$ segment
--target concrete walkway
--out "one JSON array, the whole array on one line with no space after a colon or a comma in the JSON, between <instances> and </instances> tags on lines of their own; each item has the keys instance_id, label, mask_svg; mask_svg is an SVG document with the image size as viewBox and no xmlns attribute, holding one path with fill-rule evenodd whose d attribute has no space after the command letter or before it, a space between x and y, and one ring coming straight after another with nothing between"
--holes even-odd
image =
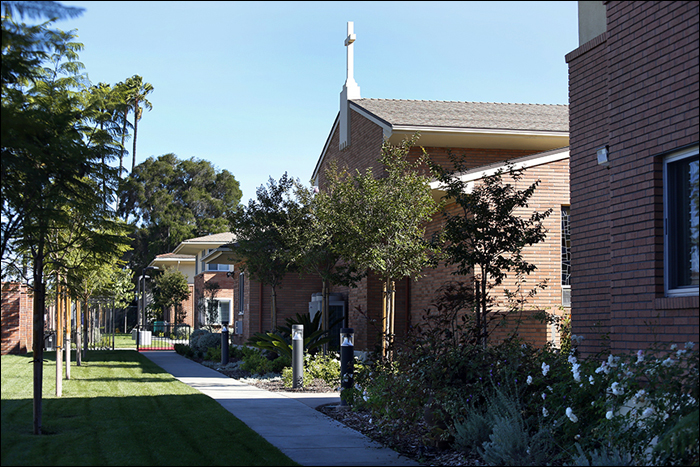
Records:
<instances>
[{"instance_id":1,"label":"concrete walkway","mask_svg":"<svg viewBox=\"0 0 700 467\"><path fill-rule=\"evenodd\" d=\"M149 351L141 353L179 380L214 399L230 412L293 460L305 466L414 466L419 464L375 442L358 432L315 410L320 405L340 402L339 393L326 393L322 394L287 392L271 392L238 381L186 358L172 351Z\"/></svg>"}]
</instances>

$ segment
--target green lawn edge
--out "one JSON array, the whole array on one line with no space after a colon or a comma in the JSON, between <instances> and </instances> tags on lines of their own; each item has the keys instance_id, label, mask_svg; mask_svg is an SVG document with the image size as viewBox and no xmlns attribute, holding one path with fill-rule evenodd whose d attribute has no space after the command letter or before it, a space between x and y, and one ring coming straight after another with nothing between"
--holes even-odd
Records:
<instances>
[{"instance_id":1,"label":"green lawn edge","mask_svg":"<svg viewBox=\"0 0 700 467\"><path fill-rule=\"evenodd\" d=\"M46 352L44 356L42 436L32 434L33 421L32 400L32 355L3 355L1 361L1 465L298 465L211 398L177 380L138 352L126 350L90 351L80 368L72 362L70 380L63 380L63 392L60 398L55 396L55 352Z\"/></svg>"}]
</instances>

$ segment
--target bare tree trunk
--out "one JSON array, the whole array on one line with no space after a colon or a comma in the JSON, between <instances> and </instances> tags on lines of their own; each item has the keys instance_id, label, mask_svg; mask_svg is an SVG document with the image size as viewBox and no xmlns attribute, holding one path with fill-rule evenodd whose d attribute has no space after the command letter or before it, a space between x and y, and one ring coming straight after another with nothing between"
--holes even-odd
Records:
<instances>
[{"instance_id":1,"label":"bare tree trunk","mask_svg":"<svg viewBox=\"0 0 700 467\"><path fill-rule=\"evenodd\" d=\"M275 331L277 324L276 300L276 287L272 286L271 289L271 331Z\"/></svg>"},{"instance_id":2,"label":"bare tree trunk","mask_svg":"<svg viewBox=\"0 0 700 467\"><path fill-rule=\"evenodd\" d=\"M40 238L37 248L34 260L33 278L34 282L33 287L33 398L33 433L37 435L42 434L42 399L43 365L44 324L45 290L43 281L44 249L43 238Z\"/></svg>"},{"instance_id":3,"label":"bare tree trunk","mask_svg":"<svg viewBox=\"0 0 700 467\"><path fill-rule=\"evenodd\" d=\"M322 283L322 331L329 331L329 285L327 280L323 278ZM323 352L326 356L328 352L328 343L323 345Z\"/></svg>"},{"instance_id":4,"label":"bare tree trunk","mask_svg":"<svg viewBox=\"0 0 700 467\"><path fill-rule=\"evenodd\" d=\"M63 336L63 315L64 297L62 297L62 289L60 286L60 280L57 274L56 281L56 318L56 357L55 368L56 372L55 377L55 393L57 397L62 397L62 364Z\"/></svg>"},{"instance_id":5,"label":"bare tree trunk","mask_svg":"<svg viewBox=\"0 0 700 467\"><path fill-rule=\"evenodd\" d=\"M72 317L71 302L70 297L66 297L66 309L65 322L66 326L65 335L65 356L66 378L68 380L70 380L70 372L71 350L71 341L72 321Z\"/></svg>"},{"instance_id":6,"label":"bare tree trunk","mask_svg":"<svg viewBox=\"0 0 700 467\"><path fill-rule=\"evenodd\" d=\"M81 367L82 359L81 349L82 337L82 320L83 322L82 313L82 303L78 302L76 305L76 365Z\"/></svg>"}]
</instances>

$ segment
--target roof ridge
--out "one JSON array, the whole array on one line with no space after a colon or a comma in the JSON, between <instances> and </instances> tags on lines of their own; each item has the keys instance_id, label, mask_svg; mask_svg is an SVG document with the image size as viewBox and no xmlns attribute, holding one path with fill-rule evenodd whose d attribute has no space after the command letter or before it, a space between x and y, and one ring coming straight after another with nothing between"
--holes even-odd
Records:
<instances>
[{"instance_id":1,"label":"roof ridge","mask_svg":"<svg viewBox=\"0 0 700 467\"><path fill-rule=\"evenodd\" d=\"M499 102L470 101L461 101L439 100L411 99L396 99L374 98L359 98L357 99L351 99L351 101L360 101L364 100L373 101L384 101L407 102L432 102L455 103L478 104L488 104L511 105L520 105L543 106L555 106L568 107L568 104L552 104L530 103Z\"/></svg>"}]
</instances>

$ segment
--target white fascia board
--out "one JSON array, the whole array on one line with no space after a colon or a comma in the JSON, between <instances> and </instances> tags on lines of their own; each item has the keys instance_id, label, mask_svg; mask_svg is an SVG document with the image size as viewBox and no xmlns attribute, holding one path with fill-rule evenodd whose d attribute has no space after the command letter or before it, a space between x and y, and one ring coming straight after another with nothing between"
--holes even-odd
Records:
<instances>
[{"instance_id":1,"label":"white fascia board","mask_svg":"<svg viewBox=\"0 0 700 467\"><path fill-rule=\"evenodd\" d=\"M516 170L522 170L541 165L562 160L569 158L569 149L551 154L544 155L541 157L535 158L513 164L513 168ZM463 182L468 183L493 175L499 170L503 170L508 164L504 164L481 171L478 170L464 174L458 177L459 180ZM438 181L434 181L430 183L431 190L444 191L444 185Z\"/></svg>"},{"instance_id":2,"label":"white fascia board","mask_svg":"<svg viewBox=\"0 0 700 467\"><path fill-rule=\"evenodd\" d=\"M529 130L497 129L477 128L451 127L419 126L403 125L396 125L392 127L394 131L411 133L420 132L445 133L485 134L502 135L527 136L566 136L569 132L557 131Z\"/></svg>"},{"instance_id":3,"label":"white fascia board","mask_svg":"<svg viewBox=\"0 0 700 467\"><path fill-rule=\"evenodd\" d=\"M221 256L225 253L229 253L233 250L227 247L220 247L213 250L208 254L202 257L202 261L206 263L212 262L213 261Z\"/></svg>"}]
</instances>

